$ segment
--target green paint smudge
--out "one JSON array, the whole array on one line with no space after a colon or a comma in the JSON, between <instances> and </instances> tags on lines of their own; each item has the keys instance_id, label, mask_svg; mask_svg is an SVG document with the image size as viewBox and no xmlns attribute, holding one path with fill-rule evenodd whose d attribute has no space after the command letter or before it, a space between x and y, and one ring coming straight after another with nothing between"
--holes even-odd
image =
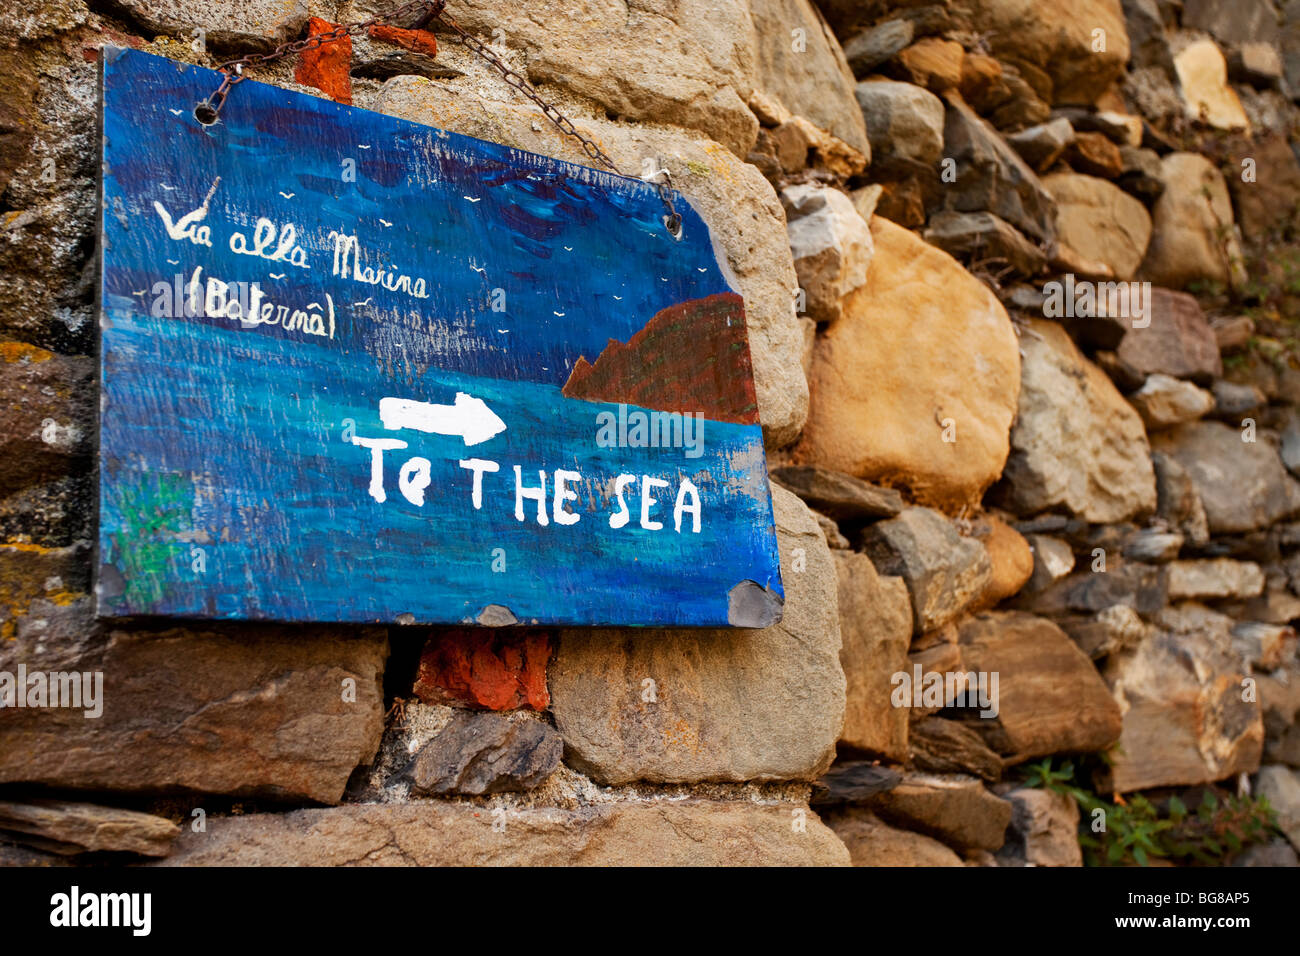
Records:
<instances>
[{"instance_id":1,"label":"green paint smudge","mask_svg":"<svg viewBox=\"0 0 1300 956\"><path fill-rule=\"evenodd\" d=\"M121 572L127 583L123 598L131 608L144 610L162 600L166 578L175 578L176 561L184 559L185 543L179 536L192 528L193 485L188 477L171 473L145 473L133 482L115 482L112 488L115 509L123 517L124 529L112 534L112 555L108 558Z\"/></svg>"}]
</instances>

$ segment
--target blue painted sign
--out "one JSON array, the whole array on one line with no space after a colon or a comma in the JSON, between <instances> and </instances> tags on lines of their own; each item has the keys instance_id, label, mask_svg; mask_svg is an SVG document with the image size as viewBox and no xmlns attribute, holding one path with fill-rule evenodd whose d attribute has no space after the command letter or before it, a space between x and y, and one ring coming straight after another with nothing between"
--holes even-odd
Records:
<instances>
[{"instance_id":1,"label":"blue painted sign","mask_svg":"<svg viewBox=\"0 0 1300 956\"><path fill-rule=\"evenodd\" d=\"M98 601L101 614L301 621L763 627L779 618L783 592L741 300L701 218L678 196L682 237L670 235L655 187L626 178L249 81L235 87L216 125L200 124L193 108L219 85L220 74L135 51L107 49L103 57L102 372Z\"/></svg>"}]
</instances>

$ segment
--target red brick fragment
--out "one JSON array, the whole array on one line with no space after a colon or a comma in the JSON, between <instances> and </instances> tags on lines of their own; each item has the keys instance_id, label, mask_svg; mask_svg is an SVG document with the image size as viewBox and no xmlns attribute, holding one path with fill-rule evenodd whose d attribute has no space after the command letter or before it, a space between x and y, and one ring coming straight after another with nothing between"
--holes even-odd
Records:
<instances>
[{"instance_id":1,"label":"red brick fragment","mask_svg":"<svg viewBox=\"0 0 1300 956\"><path fill-rule=\"evenodd\" d=\"M302 52L295 68L295 82L319 89L336 102L351 106L352 98L350 71L352 51L351 37L346 36L313 49ZM321 18L311 17L308 23L308 36L314 36L332 31L336 25Z\"/></svg>"},{"instance_id":2,"label":"red brick fragment","mask_svg":"<svg viewBox=\"0 0 1300 956\"><path fill-rule=\"evenodd\" d=\"M443 631L430 638L423 651L413 691L420 700L429 703L495 710L525 709L546 710L550 702L547 680L547 666L552 650L551 636L545 632L502 633L476 630Z\"/></svg>"},{"instance_id":3,"label":"red brick fragment","mask_svg":"<svg viewBox=\"0 0 1300 956\"><path fill-rule=\"evenodd\" d=\"M408 30L379 24L370 27L369 34L371 38L397 45L411 52L424 54L432 58L437 55L437 41L433 33L423 30Z\"/></svg>"}]
</instances>

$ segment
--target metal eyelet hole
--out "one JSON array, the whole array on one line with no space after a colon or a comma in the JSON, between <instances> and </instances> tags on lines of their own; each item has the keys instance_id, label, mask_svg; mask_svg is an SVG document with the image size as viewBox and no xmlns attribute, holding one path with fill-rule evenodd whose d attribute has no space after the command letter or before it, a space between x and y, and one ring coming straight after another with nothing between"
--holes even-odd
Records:
<instances>
[{"instance_id":1,"label":"metal eyelet hole","mask_svg":"<svg viewBox=\"0 0 1300 956\"><path fill-rule=\"evenodd\" d=\"M194 117L201 125L208 126L216 124L219 118L218 112L208 101L203 101L196 105L193 112Z\"/></svg>"},{"instance_id":2,"label":"metal eyelet hole","mask_svg":"<svg viewBox=\"0 0 1300 956\"><path fill-rule=\"evenodd\" d=\"M683 233L683 224L681 214L674 214L672 215L663 217L663 222L665 227L672 238L679 241L682 237Z\"/></svg>"}]
</instances>

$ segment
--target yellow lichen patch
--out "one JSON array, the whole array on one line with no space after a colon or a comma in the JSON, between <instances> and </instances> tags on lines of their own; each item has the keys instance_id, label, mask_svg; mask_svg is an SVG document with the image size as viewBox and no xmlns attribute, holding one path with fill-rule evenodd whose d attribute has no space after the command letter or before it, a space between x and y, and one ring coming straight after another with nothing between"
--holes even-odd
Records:
<instances>
[{"instance_id":1,"label":"yellow lichen patch","mask_svg":"<svg viewBox=\"0 0 1300 956\"><path fill-rule=\"evenodd\" d=\"M0 361L8 363L26 362L31 363L39 363L47 361L54 357L54 353L25 343L9 341L2 341L0 345Z\"/></svg>"},{"instance_id":2,"label":"yellow lichen patch","mask_svg":"<svg viewBox=\"0 0 1300 956\"><path fill-rule=\"evenodd\" d=\"M82 596L79 592L68 590L60 572L62 563L67 559L59 555L66 550L20 541L10 541L0 544L0 640L11 640L15 638L19 619L27 615L36 599L45 599L59 606L67 606Z\"/></svg>"},{"instance_id":3,"label":"yellow lichen patch","mask_svg":"<svg viewBox=\"0 0 1300 956\"><path fill-rule=\"evenodd\" d=\"M665 732L665 743L668 749L679 748L684 749L694 754L699 753L702 747L698 731L684 719L679 719L674 726Z\"/></svg>"},{"instance_id":4,"label":"yellow lichen patch","mask_svg":"<svg viewBox=\"0 0 1300 956\"><path fill-rule=\"evenodd\" d=\"M722 177L728 186L735 185L736 179L732 168L737 162L735 156L725 147L713 142L703 143L703 150L714 160L711 167L712 171Z\"/></svg>"}]
</instances>

